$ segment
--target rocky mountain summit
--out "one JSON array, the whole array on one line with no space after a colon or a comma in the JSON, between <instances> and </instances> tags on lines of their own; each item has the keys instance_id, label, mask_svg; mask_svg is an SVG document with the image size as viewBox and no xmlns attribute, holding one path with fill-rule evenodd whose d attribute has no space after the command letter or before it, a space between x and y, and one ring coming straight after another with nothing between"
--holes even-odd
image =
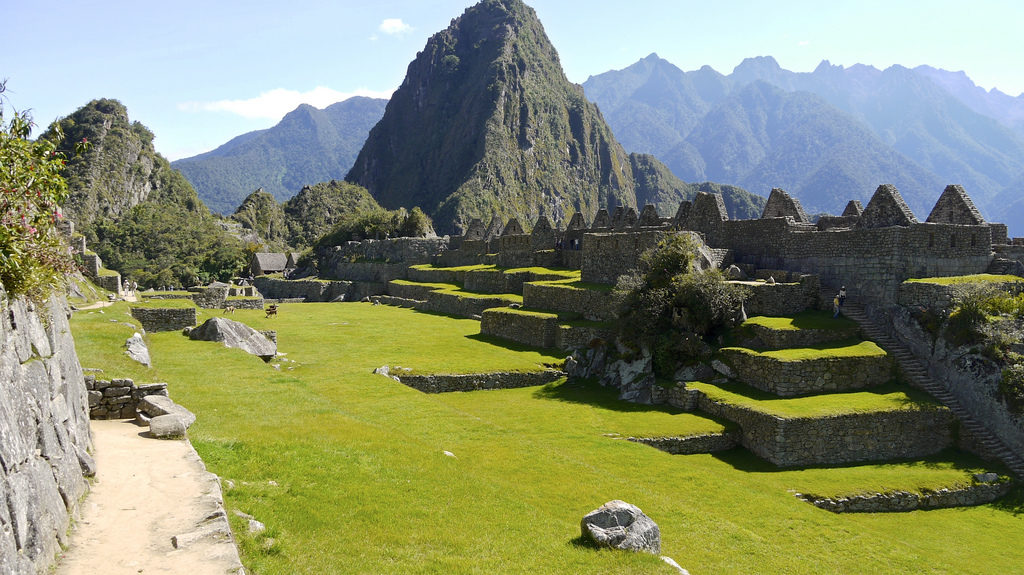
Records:
<instances>
[{"instance_id":1,"label":"rocky mountain summit","mask_svg":"<svg viewBox=\"0 0 1024 575\"><path fill-rule=\"evenodd\" d=\"M656 159L631 157L618 143L596 106L585 99L582 88L567 81L556 53L533 9L518 0L485 0L469 8L446 29L432 36L413 62L401 87L394 93L380 122L374 127L346 180L364 186L386 208L419 206L432 217L439 234L465 228L473 218L533 221L543 213L557 223L565 223L577 211L591 219L599 208L637 207L638 178L655 188L648 195L671 195L676 206L692 190L664 169L660 178L648 175L662 165Z\"/></svg>"}]
</instances>

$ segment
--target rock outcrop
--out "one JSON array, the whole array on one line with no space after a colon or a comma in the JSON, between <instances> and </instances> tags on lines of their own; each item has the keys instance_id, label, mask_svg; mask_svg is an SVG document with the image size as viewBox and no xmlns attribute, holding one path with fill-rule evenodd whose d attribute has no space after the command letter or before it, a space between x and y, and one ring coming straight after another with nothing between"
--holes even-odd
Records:
<instances>
[{"instance_id":1,"label":"rock outcrop","mask_svg":"<svg viewBox=\"0 0 1024 575\"><path fill-rule=\"evenodd\" d=\"M85 478L95 474L95 464L89 453L91 442L86 387L70 333L68 305L63 297L50 299L43 307L19 298L9 299L0 285L0 573L45 573L62 546L67 544L67 529L88 486Z\"/></svg>"},{"instance_id":2,"label":"rock outcrop","mask_svg":"<svg viewBox=\"0 0 1024 575\"><path fill-rule=\"evenodd\" d=\"M190 339L196 340L222 342L226 347L237 348L267 360L273 358L277 353L277 345L260 332L242 323L221 317L213 317L189 332Z\"/></svg>"}]
</instances>

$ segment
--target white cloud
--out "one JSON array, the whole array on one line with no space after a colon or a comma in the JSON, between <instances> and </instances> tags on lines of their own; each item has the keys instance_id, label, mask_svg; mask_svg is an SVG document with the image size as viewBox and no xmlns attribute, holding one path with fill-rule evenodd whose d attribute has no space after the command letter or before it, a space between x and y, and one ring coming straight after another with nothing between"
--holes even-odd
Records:
<instances>
[{"instance_id":1,"label":"white cloud","mask_svg":"<svg viewBox=\"0 0 1024 575\"><path fill-rule=\"evenodd\" d=\"M810 44L810 41L804 40L803 41L799 41L798 44L800 46L805 46Z\"/></svg>"},{"instance_id":2,"label":"white cloud","mask_svg":"<svg viewBox=\"0 0 1024 575\"><path fill-rule=\"evenodd\" d=\"M412 27L405 23L399 18L389 18L383 20L377 29L382 32L389 35L398 35L412 31Z\"/></svg>"},{"instance_id":3,"label":"white cloud","mask_svg":"<svg viewBox=\"0 0 1024 575\"><path fill-rule=\"evenodd\" d=\"M226 112L252 119L265 119L278 120L301 104L306 103L318 108L323 108L331 104L356 96L363 96L377 98L391 98L391 92L380 92L361 88L351 92L341 92L322 86L318 86L312 90L304 92L279 88L264 92L254 98L234 100L222 100L210 102L186 102L177 105L179 110L190 112Z\"/></svg>"}]
</instances>

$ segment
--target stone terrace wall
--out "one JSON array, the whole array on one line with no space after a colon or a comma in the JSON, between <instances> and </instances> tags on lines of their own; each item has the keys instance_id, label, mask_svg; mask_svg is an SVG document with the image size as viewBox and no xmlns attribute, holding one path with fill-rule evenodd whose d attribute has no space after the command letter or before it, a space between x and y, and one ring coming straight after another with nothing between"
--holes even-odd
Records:
<instances>
[{"instance_id":1,"label":"stone terrace wall","mask_svg":"<svg viewBox=\"0 0 1024 575\"><path fill-rule=\"evenodd\" d=\"M946 408L917 411L912 410L854 414L812 419L784 419L740 407L719 403L699 392L697 403L700 409L706 413L739 423L741 430L741 444L760 457L780 467L816 465L838 465L846 463L895 459L915 459L936 453L952 444L953 417Z\"/></svg>"},{"instance_id":2,"label":"stone terrace wall","mask_svg":"<svg viewBox=\"0 0 1024 575\"><path fill-rule=\"evenodd\" d=\"M420 310L460 317L471 318L481 315L485 309L500 307L507 307L511 301L498 296L490 297L474 297L456 293L436 292L429 293L426 301L416 307Z\"/></svg>"},{"instance_id":3,"label":"stone terrace wall","mask_svg":"<svg viewBox=\"0 0 1024 575\"><path fill-rule=\"evenodd\" d=\"M904 282L899 286L898 303L903 306L912 307L922 307L931 309L935 311L951 311L953 304L952 302L958 288L958 285L944 285L921 282ZM1024 277L1020 282L994 283L989 284L994 288L1005 291L1015 295L1024 292Z\"/></svg>"},{"instance_id":4,"label":"stone terrace wall","mask_svg":"<svg viewBox=\"0 0 1024 575\"><path fill-rule=\"evenodd\" d=\"M820 289L820 284L817 276L805 274L800 276L799 283L781 283L771 284L759 282L742 282L749 294L744 303L744 308L748 316L786 316L795 314L805 310L817 308Z\"/></svg>"},{"instance_id":5,"label":"stone terrace wall","mask_svg":"<svg viewBox=\"0 0 1024 575\"><path fill-rule=\"evenodd\" d=\"M489 335L535 347L546 348L554 348L559 324L557 315L525 312L508 308L486 309L482 314L480 332L485 335Z\"/></svg>"},{"instance_id":6,"label":"stone terrace wall","mask_svg":"<svg viewBox=\"0 0 1024 575\"><path fill-rule=\"evenodd\" d=\"M610 293L596 290L582 289L556 284L534 283L526 283L523 287L523 296L524 306L533 309L578 313L588 319L598 321L606 321L616 318L616 309Z\"/></svg>"},{"instance_id":7,"label":"stone terrace wall","mask_svg":"<svg viewBox=\"0 0 1024 575\"><path fill-rule=\"evenodd\" d=\"M639 256L645 251L655 246L667 233L663 230L643 230L639 231L614 233L589 233L584 235L581 260L582 280L588 282L614 284L619 276L635 267Z\"/></svg>"},{"instance_id":8,"label":"stone terrace wall","mask_svg":"<svg viewBox=\"0 0 1024 575\"><path fill-rule=\"evenodd\" d=\"M802 494L794 494L799 498L817 507L834 513L853 512L902 512L920 509L956 508L979 505L992 502L1008 493L1013 485L1011 481L996 483L981 483L954 489L944 488L923 494L901 491L836 498L818 497Z\"/></svg>"},{"instance_id":9,"label":"stone terrace wall","mask_svg":"<svg viewBox=\"0 0 1024 575\"><path fill-rule=\"evenodd\" d=\"M565 376L564 372L556 370L547 370L538 372L501 372L474 374L439 375L403 375L398 377L399 381L405 385L426 393L439 393L461 391L472 391L494 389L507 389L545 385Z\"/></svg>"},{"instance_id":10,"label":"stone terrace wall","mask_svg":"<svg viewBox=\"0 0 1024 575\"><path fill-rule=\"evenodd\" d=\"M887 356L845 357L830 357L792 361L784 361L771 357L757 354L741 348L724 348L719 351L723 361L735 371L736 378L752 387L784 397L816 393L849 391L880 385L890 381L893 375L891 359Z\"/></svg>"},{"instance_id":11,"label":"stone terrace wall","mask_svg":"<svg viewBox=\"0 0 1024 575\"><path fill-rule=\"evenodd\" d=\"M818 274L823 285L834 286L847 285L850 299L880 299L887 302L896 301L899 284L907 278L972 274L985 272L991 260L992 231L988 225L970 226L930 223L867 229L862 228L825 231L807 231L804 226L792 225L783 217L761 220L704 221L695 226L710 246L731 249L736 262L763 268L774 268Z\"/></svg>"},{"instance_id":12,"label":"stone terrace wall","mask_svg":"<svg viewBox=\"0 0 1024 575\"><path fill-rule=\"evenodd\" d=\"M790 330L774 329L754 324L748 324L742 328L757 339L761 348L776 350L797 347L807 347L834 341L849 340L861 337L859 325L841 329L809 329L805 328Z\"/></svg>"},{"instance_id":13,"label":"stone terrace wall","mask_svg":"<svg viewBox=\"0 0 1024 575\"><path fill-rule=\"evenodd\" d=\"M51 299L45 307L35 306L20 298L10 300L0 285L0 573L47 573L57 553L66 545L69 525L88 486L85 478L94 474L96 465L87 451L91 448L86 389L83 374L77 358L68 320L71 313L63 297Z\"/></svg>"},{"instance_id":14,"label":"stone terrace wall","mask_svg":"<svg viewBox=\"0 0 1024 575\"><path fill-rule=\"evenodd\" d=\"M155 308L131 307L131 315L140 322L143 328L148 332L175 331L181 330L186 327L191 327L197 325L197 308Z\"/></svg>"}]
</instances>

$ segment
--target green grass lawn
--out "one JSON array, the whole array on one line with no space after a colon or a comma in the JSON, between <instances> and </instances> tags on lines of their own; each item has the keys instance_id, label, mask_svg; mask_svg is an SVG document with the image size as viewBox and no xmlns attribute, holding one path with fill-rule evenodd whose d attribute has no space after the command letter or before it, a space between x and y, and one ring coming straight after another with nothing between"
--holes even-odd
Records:
<instances>
[{"instance_id":1,"label":"green grass lawn","mask_svg":"<svg viewBox=\"0 0 1024 575\"><path fill-rule=\"evenodd\" d=\"M857 328L857 323L850 319L843 316L834 319L830 311L809 310L790 316L783 317L767 316L756 316L748 318L740 327L756 325L776 330L791 331L803 329L826 330L840 330Z\"/></svg>"},{"instance_id":2,"label":"green grass lawn","mask_svg":"<svg viewBox=\"0 0 1024 575\"><path fill-rule=\"evenodd\" d=\"M224 493L247 570L255 574L392 573L675 573L655 556L596 550L579 542L579 518L610 499L623 499L642 507L661 527L663 551L693 573L1011 573L1024 563L1024 505L1020 498L974 508L905 513L835 515L795 499L791 492L843 493L883 486L897 488L958 483L978 466L953 459L822 469L778 470L740 449L717 455L674 456L615 436L682 433L721 425L696 415L620 402L606 390L585 384L557 383L538 388L427 395L370 372L378 365L402 365L421 371L467 372L533 368L559 359L542 352L507 348L479 336L479 322L367 304L282 304L278 317L266 319L261 310L238 310L233 317L258 329L276 329L285 360L274 365L215 343L191 341L174 331L147 335L155 367L147 370L125 358L121 347L131 328L108 320L131 321L123 303L97 313L77 312L72 321L82 365L105 368L104 378L125 375L141 381L168 381L170 396L199 415L189 435L209 469L235 485ZM250 513L269 527L262 535L248 535L233 509ZM212 310L199 310L202 322Z\"/></svg>"},{"instance_id":3,"label":"green grass lawn","mask_svg":"<svg viewBox=\"0 0 1024 575\"><path fill-rule=\"evenodd\" d=\"M743 353L775 359L779 361L797 361L844 357L868 357L883 356L887 353L876 344L870 341L860 341L856 342L846 341L842 342L827 343L803 348L789 348L778 350L758 351L746 348L739 347L721 348L730 350L739 351Z\"/></svg>"},{"instance_id":4,"label":"green grass lawn","mask_svg":"<svg viewBox=\"0 0 1024 575\"><path fill-rule=\"evenodd\" d=\"M192 299L184 298L171 298L167 299L151 298L144 298L143 301L129 304L132 307L149 308L180 309L193 308L197 306Z\"/></svg>"}]
</instances>

